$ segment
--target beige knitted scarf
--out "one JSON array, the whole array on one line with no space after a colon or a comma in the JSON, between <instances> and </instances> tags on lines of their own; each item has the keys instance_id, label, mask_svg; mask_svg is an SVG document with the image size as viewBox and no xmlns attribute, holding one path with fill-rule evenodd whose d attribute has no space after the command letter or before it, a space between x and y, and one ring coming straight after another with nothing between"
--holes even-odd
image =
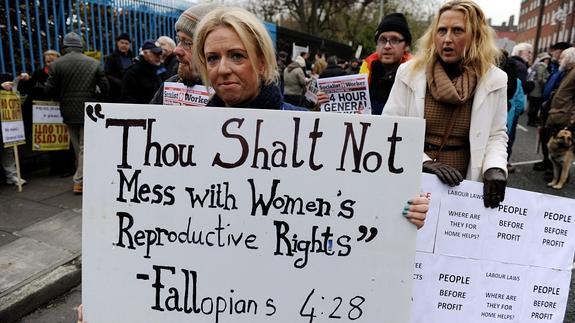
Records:
<instances>
[{"instance_id":1,"label":"beige knitted scarf","mask_svg":"<svg viewBox=\"0 0 575 323\"><path fill-rule=\"evenodd\" d=\"M436 58L427 66L426 77L430 93L435 100L442 103L452 105L456 107L460 106L473 97L477 83L477 74L474 68L464 68L463 73L452 80L450 79L441 63Z\"/></svg>"}]
</instances>

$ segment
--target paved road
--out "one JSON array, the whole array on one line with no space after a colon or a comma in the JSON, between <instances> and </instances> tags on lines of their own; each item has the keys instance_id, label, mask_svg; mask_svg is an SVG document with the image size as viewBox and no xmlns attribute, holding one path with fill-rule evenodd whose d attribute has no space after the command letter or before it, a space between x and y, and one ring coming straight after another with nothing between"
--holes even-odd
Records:
<instances>
[{"instance_id":1,"label":"paved road","mask_svg":"<svg viewBox=\"0 0 575 323\"><path fill-rule=\"evenodd\" d=\"M525 116L522 116L513 153L511 158L511 162L516 165L517 171L509 176L509 187L517 188L549 194L571 198L575 198L575 166L571 170L571 177L573 180L566 185L563 190L558 191L547 187L543 179L543 173L532 171L532 164L541 158L535 153L536 143L536 129L534 128L525 126ZM67 294L62 297L55 300L47 306L38 310L25 318L20 323L38 323L42 322L61 323L68 323L75 322L76 315L74 309L81 301L81 287L77 287ZM575 322L575 280L572 280L571 289L567 310L564 322L569 323Z\"/></svg>"},{"instance_id":2,"label":"paved road","mask_svg":"<svg viewBox=\"0 0 575 323\"><path fill-rule=\"evenodd\" d=\"M511 158L511 163L516 166L516 173L510 174L508 186L521 189L570 198L575 198L575 166L571 168L570 175L571 180L567 184L562 190L557 190L547 187L542 172L537 172L532 169L534 162L540 160L541 156L536 153L536 142L537 132L536 128L526 126L526 117L524 114L520 119L520 124L517 130L517 138L513 148L513 152ZM571 323L575 322L575 277L572 276L569 299L564 320L564 323Z\"/></svg>"},{"instance_id":3,"label":"paved road","mask_svg":"<svg viewBox=\"0 0 575 323\"><path fill-rule=\"evenodd\" d=\"M39 309L21 320L20 323L75 323L77 318L76 312L76 308L81 302L81 285L70 291L66 294L54 300L47 305Z\"/></svg>"}]
</instances>

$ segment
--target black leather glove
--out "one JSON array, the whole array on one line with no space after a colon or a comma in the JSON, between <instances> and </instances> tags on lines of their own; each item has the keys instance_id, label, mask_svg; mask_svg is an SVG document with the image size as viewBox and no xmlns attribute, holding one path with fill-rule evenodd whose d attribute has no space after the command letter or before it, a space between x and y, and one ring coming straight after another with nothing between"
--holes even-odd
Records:
<instances>
[{"instance_id":1,"label":"black leather glove","mask_svg":"<svg viewBox=\"0 0 575 323\"><path fill-rule=\"evenodd\" d=\"M505 173L502 169L498 168L490 168L483 174L484 182L483 190L484 196L484 203L485 207L496 208L504 200L507 181Z\"/></svg>"},{"instance_id":2,"label":"black leather glove","mask_svg":"<svg viewBox=\"0 0 575 323\"><path fill-rule=\"evenodd\" d=\"M460 184L460 182L464 179L460 172L456 169L446 164L440 162L434 161L427 161L423 163L423 172L428 173L434 174L439 177L439 178L443 183L447 184L452 187Z\"/></svg>"}]
</instances>

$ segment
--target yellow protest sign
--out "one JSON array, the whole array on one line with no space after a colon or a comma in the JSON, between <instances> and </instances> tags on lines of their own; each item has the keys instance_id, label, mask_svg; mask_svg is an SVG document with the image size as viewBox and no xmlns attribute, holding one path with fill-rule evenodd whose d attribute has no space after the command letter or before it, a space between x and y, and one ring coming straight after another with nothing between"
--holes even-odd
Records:
<instances>
[{"instance_id":1,"label":"yellow protest sign","mask_svg":"<svg viewBox=\"0 0 575 323\"><path fill-rule=\"evenodd\" d=\"M25 137L20 98L18 94L14 92L1 90L0 93L0 119L2 136L2 140L4 147L10 147L20 145L25 143Z\"/></svg>"},{"instance_id":2,"label":"yellow protest sign","mask_svg":"<svg viewBox=\"0 0 575 323\"><path fill-rule=\"evenodd\" d=\"M85 55L94 59L98 61L100 61L101 57L102 57L102 53L99 51L85 51L84 53Z\"/></svg>"},{"instance_id":3,"label":"yellow protest sign","mask_svg":"<svg viewBox=\"0 0 575 323\"><path fill-rule=\"evenodd\" d=\"M70 139L67 126L63 123L63 119L60 113L59 103L55 102L33 101L33 118L32 139L33 141L32 150L37 151L46 151L65 150L69 149Z\"/></svg>"}]
</instances>

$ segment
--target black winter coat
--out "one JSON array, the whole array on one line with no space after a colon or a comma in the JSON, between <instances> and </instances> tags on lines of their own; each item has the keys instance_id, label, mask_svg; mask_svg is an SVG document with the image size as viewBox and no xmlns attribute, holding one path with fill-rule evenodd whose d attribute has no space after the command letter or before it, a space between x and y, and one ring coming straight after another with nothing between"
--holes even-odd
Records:
<instances>
[{"instance_id":1,"label":"black winter coat","mask_svg":"<svg viewBox=\"0 0 575 323\"><path fill-rule=\"evenodd\" d=\"M166 70L161 75L162 80L165 81L178 73L179 62L176 57L173 53L171 55L166 58L163 65Z\"/></svg>"},{"instance_id":2,"label":"black winter coat","mask_svg":"<svg viewBox=\"0 0 575 323\"><path fill-rule=\"evenodd\" d=\"M514 68L516 73L516 78L518 78L521 82L523 89L524 93L530 93L533 88L532 85L528 85L527 79L528 73L528 64L520 57L516 56L512 56L510 59L510 64L514 64ZM512 96L508 98L510 99Z\"/></svg>"},{"instance_id":3,"label":"black winter coat","mask_svg":"<svg viewBox=\"0 0 575 323\"><path fill-rule=\"evenodd\" d=\"M136 62L126 70L122 83L122 89L121 102L128 103L148 104L162 83L161 77L157 74L158 70L158 67L149 63L141 55L134 61Z\"/></svg>"},{"instance_id":4,"label":"black winter coat","mask_svg":"<svg viewBox=\"0 0 575 323\"><path fill-rule=\"evenodd\" d=\"M122 80L124 76L126 69L123 68L122 63L122 57L129 58L131 61L134 57L134 55L130 49L127 54L123 55L117 48L115 51L108 56L105 57L104 68L105 73L109 83L110 84L109 99L110 102L120 102L122 85Z\"/></svg>"},{"instance_id":5,"label":"black winter coat","mask_svg":"<svg viewBox=\"0 0 575 323\"><path fill-rule=\"evenodd\" d=\"M340 76L348 75L346 71L338 65L328 65L325 69L319 76L319 78L326 78Z\"/></svg>"},{"instance_id":6,"label":"black winter coat","mask_svg":"<svg viewBox=\"0 0 575 323\"><path fill-rule=\"evenodd\" d=\"M84 121L84 103L92 101L98 101L108 93L109 85L103 70L98 61L83 54L79 48L67 48L64 56L58 59L50 65L48 80L45 85L45 92L51 97L60 102L60 108L65 124L76 124L83 125ZM100 93L97 97L96 90L97 86Z\"/></svg>"},{"instance_id":7,"label":"black winter coat","mask_svg":"<svg viewBox=\"0 0 575 323\"><path fill-rule=\"evenodd\" d=\"M49 67L46 66L35 70L28 81L20 80L18 84L18 91L22 94L27 96L22 106L22 110L24 125L26 131L26 135L31 135L32 119L33 112L32 111L33 101L37 100L42 101L50 100L50 97L44 91L46 82L48 78Z\"/></svg>"}]
</instances>

